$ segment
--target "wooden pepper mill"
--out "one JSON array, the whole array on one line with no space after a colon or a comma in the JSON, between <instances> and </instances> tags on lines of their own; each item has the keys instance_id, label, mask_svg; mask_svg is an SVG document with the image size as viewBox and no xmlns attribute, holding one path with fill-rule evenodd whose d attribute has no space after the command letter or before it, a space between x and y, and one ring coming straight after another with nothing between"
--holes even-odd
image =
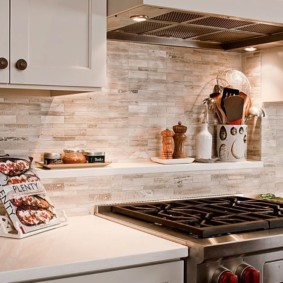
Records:
<instances>
[{"instance_id":1,"label":"wooden pepper mill","mask_svg":"<svg viewBox=\"0 0 283 283\"><path fill-rule=\"evenodd\" d=\"M185 132L187 131L187 127L181 124L181 123L179 120L178 125L173 126L173 130L175 133L173 137L174 141L174 147L173 158L176 159L181 158L185 158L187 157L185 151L184 144L186 137Z\"/></svg>"},{"instance_id":2,"label":"wooden pepper mill","mask_svg":"<svg viewBox=\"0 0 283 283\"><path fill-rule=\"evenodd\" d=\"M173 155L173 137L174 133L172 130L166 129L161 132L162 140L162 149L161 158L164 159L172 159Z\"/></svg>"}]
</instances>

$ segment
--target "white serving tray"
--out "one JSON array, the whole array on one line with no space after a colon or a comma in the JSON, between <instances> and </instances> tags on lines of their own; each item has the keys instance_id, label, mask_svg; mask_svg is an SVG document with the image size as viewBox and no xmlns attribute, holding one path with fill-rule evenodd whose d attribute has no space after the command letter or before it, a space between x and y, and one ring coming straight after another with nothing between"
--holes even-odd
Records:
<instances>
[{"instance_id":1,"label":"white serving tray","mask_svg":"<svg viewBox=\"0 0 283 283\"><path fill-rule=\"evenodd\" d=\"M167 165L178 164L187 164L191 163L196 159L189 157L185 158L171 159L163 159L156 157L151 157L151 161L158 163Z\"/></svg>"}]
</instances>

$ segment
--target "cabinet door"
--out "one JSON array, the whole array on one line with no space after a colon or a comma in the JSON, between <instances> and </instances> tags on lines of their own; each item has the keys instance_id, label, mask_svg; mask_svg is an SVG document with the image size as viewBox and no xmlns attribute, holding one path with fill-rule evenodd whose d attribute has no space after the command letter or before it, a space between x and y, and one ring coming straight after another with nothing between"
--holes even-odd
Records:
<instances>
[{"instance_id":1,"label":"cabinet door","mask_svg":"<svg viewBox=\"0 0 283 283\"><path fill-rule=\"evenodd\" d=\"M10 48L11 64L14 66L19 59L24 59L27 63L27 67L25 70L11 69L10 80L11 84L24 84L57 86L92 87L102 86L105 78L106 58L106 0L11 0L11 44Z\"/></svg>"},{"instance_id":2,"label":"cabinet door","mask_svg":"<svg viewBox=\"0 0 283 283\"><path fill-rule=\"evenodd\" d=\"M1 33L0 42L0 58L4 58L5 59L9 62L9 0L0 0L0 35ZM3 69L0 69L0 83L9 83L9 66Z\"/></svg>"}]
</instances>

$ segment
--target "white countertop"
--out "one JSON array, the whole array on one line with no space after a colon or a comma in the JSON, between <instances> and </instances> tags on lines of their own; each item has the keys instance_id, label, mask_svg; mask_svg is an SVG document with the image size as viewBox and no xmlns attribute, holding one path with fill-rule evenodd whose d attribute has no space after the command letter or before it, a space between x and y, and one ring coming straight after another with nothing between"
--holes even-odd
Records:
<instances>
[{"instance_id":1,"label":"white countertop","mask_svg":"<svg viewBox=\"0 0 283 283\"><path fill-rule=\"evenodd\" d=\"M186 172L195 171L218 170L229 170L255 168L263 168L263 161L243 161L241 162L226 162L204 163L199 163L195 162L187 164L179 164L167 165L150 162L117 163L112 163L109 165L104 167L86 168L64 169L54 169L50 170L42 169L36 169L36 173L41 179L56 178L86 177L97 176L129 174L163 173Z\"/></svg>"},{"instance_id":2,"label":"white countertop","mask_svg":"<svg viewBox=\"0 0 283 283\"><path fill-rule=\"evenodd\" d=\"M168 241L122 225L103 219L93 215L69 218L69 225L21 239L0 238L0 283L38 279L49 277L61 276L67 274L74 274L118 268L181 258L188 256L188 248L179 244Z\"/></svg>"}]
</instances>

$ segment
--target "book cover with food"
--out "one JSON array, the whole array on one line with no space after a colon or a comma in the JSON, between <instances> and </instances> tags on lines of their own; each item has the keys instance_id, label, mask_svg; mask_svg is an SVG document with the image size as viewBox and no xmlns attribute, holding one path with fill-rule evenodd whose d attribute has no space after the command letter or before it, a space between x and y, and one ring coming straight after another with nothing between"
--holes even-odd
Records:
<instances>
[{"instance_id":1,"label":"book cover with food","mask_svg":"<svg viewBox=\"0 0 283 283\"><path fill-rule=\"evenodd\" d=\"M38 176L33 171L31 167L32 158L26 157L18 157L7 156L3 157L0 157L0 199L5 207L6 213L11 221L16 230L20 229L23 234L53 225L59 224L60 222L55 210L55 209L47 195L45 189Z\"/></svg>"}]
</instances>

